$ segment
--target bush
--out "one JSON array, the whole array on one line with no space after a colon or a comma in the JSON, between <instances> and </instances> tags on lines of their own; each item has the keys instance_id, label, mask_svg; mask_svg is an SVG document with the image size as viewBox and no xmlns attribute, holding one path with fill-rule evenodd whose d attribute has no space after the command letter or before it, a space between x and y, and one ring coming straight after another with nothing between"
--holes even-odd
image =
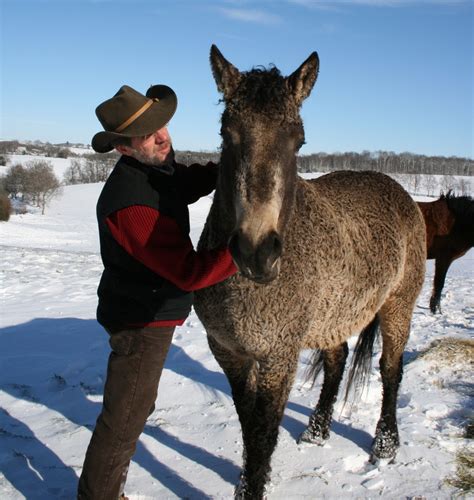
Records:
<instances>
[{"instance_id":1,"label":"bush","mask_svg":"<svg viewBox=\"0 0 474 500\"><path fill-rule=\"evenodd\" d=\"M88 157L84 157L80 159L75 159L71 160L71 164L64 174L64 182L67 184L81 184L102 182L106 181L116 161L115 157L97 157L97 155L88 155Z\"/></svg>"},{"instance_id":2,"label":"bush","mask_svg":"<svg viewBox=\"0 0 474 500\"><path fill-rule=\"evenodd\" d=\"M1 192L0 195L0 221L8 221L10 217L11 211L11 203L9 198L6 192Z\"/></svg>"}]
</instances>

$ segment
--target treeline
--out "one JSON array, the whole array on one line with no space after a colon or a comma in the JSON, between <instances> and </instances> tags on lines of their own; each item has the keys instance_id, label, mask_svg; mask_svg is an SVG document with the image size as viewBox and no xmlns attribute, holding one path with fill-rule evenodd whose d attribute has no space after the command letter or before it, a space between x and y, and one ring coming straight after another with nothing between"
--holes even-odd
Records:
<instances>
[{"instance_id":1,"label":"treeline","mask_svg":"<svg viewBox=\"0 0 474 500\"><path fill-rule=\"evenodd\" d=\"M474 176L474 161L469 158L419 155L411 153L398 153L382 151L372 152L365 151L361 153L352 152L328 154L324 153L317 153L309 155L302 155L297 158L298 170L303 173L316 172L329 172L337 170L372 170L387 173L412 174L453 175Z\"/></svg>"},{"instance_id":2,"label":"treeline","mask_svg":"<svg viewBox=\"0 0 474 500\"><path fill-rule=\"evenodd\" d=\"M15 140L10 141L0 141L0 155L4 161L8 154L15 154L41 156L53 158L66 158L78 156L78 153L76 153L69 148L74 147L85 147L81 145L76 145L68 143L60 144L43 143L38 141L30 142L22 142Z\"/></svg>"},{"instance_id":3,"label":"treeline","mask_svg":"<svg viewBox=\"0 0 474 500\"><path fill-rule=\"evenodd\" d=\"M474 160L468 158L420 155L408 152L398 153L387 151L378 151L374 152L364 151L363 152L327 153L322 152L306 155L300 155L297 160L298 170L303 173L318 172L328 172L336 170L373 170L388 173L474 176ZM90 153L90 149L83 145L66 143L60 144L41 143L37 141L32 143L27 143L16 141L0 141L0 165L8 165L8 154L19 154L66 158L76 158L94 163L93 169L90 165L86 169L93 170L99 170L99 163L104 162L104 169L109 169L119 156L117 152L102 154ZM219 151L209 152L203 152L184 150L175 152L177 161L188 165L192 163L205 163L209 161L218 162L220 155ZM78 182L76 174L71 173L70 182L74 183ZM79 148L73 152L70 148ZM85 149L83 154L79 149Z\"/></svg>"}]
</instances>

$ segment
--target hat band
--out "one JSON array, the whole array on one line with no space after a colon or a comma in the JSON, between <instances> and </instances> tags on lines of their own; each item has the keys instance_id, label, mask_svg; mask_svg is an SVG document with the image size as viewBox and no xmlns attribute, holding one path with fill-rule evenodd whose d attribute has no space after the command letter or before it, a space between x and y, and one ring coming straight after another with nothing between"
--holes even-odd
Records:
<instances>
[{"instance_id":1,"label":"hat band","mask_svg":"<svg viewBox=\"0 0 474 500\"><path fill-rule=\"evenodd\" d=\"M140 109L139 109L124 122L118 127L115 130L116 133L120 133L122 131L132 123L146 111L153 103L153 102L157 102L160 100L156 98L148 100Z\"/></svg>"}]
</instances>

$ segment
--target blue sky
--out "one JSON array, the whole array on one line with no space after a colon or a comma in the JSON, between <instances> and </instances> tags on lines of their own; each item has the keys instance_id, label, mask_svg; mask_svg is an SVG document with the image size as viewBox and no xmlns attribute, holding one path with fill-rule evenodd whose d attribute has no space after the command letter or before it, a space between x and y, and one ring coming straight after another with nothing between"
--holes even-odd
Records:
<instances>
[{"instance_id":1,"label":"blue sky","mask_svg":"<svg viewBox=\"0 0 474 500\"><path fill-rule=\"evenodd\" d=\"M179 98L179 108L169 127L176 149L214 150L220 146L219 125L222 108L209 65L209 48L214 42L227 59L241 70L273 63L287 76L315 49L320 56L320 74L314 90L302 107L307 142L301 153L387 150L398 152L408 151L420 154L473 157L473 0L160 0L1 0L1 82L0 138L5 139L82 142L90 143L91 137L101 129L94 112L96 105L111 96L125 83L143 92L152 84L165 83L174 88Z\"/></svg>"}]
</instances>

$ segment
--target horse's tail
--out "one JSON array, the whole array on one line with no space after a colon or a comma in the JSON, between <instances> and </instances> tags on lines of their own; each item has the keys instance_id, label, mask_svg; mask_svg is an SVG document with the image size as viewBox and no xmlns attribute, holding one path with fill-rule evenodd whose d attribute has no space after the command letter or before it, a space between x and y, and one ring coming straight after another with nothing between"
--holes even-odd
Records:
<instances>
[{"instance_id":1,"label":"horse's tail","mask_svg":"<svg viewBox=\"0 0 474 500\"><path fill-rule=\"evenodd\" d=\"M377 314L372 321L364 328L359 336L353 353L350 370L348 375L344 402L347 403L350 392L354 385L356 394L359 394L361 389L366 386L369 379L374 343L378 339L380 331L380 322L379 317Z\"/></svg>"},{"instance_id":2,"label":"horse's tail","mask_svg":"<svg viewBox=\"0 0 474 500\"><path fill-rule=\"evenodd\" d=\"M344 401L347 402L351 389L355 384L356 390L364 387L368 383L374 344L379 335L379 318L377 314L372 321L363 329L358 339L353 353L350 371L348 376ZM324 351L320 350L314 350L309 367L307 371L307 379L312 379L312 384L314 385L318 376L324 367Z\"/></svg>"},{"instance_id":3,"label":"horse's tail","mask_svg":"<svg viewBox=\"0 0 474 500\"><path fill-rule=\"evenodd\" d=\"M324 351L317 349L313 351L309 367L306 373L306 380L312 379L312 385L313 387L318 377L324 366Z\"/></svg>"}]
</instances>

